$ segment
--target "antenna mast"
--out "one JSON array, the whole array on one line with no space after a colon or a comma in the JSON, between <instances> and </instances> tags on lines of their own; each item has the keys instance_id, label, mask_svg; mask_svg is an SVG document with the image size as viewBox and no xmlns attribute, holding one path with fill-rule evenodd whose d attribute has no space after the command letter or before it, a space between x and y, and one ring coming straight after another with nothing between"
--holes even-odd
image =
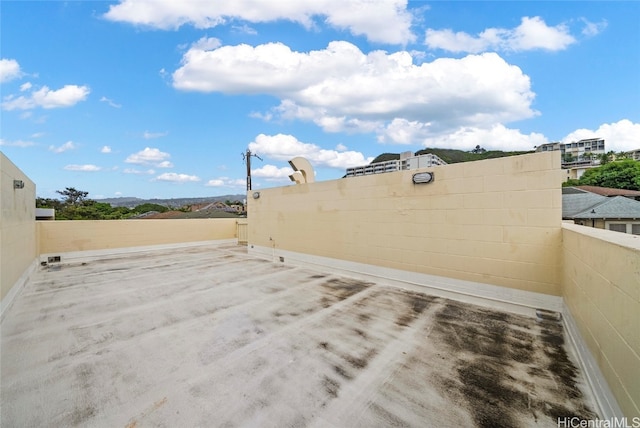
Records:
<instances>
[{"instance_id":1,"label":"antenna mast","mask_svg":"<svg viewBox=\"0 0 640 428\"><path fill-rule=\"evenodd\" d=\"M252 190L251 179L251 158L252 156L262 160L257 154L253 154L250 150L251 149L247 149L246 151L247 152L242 154L244 160L246 164L247 170L247 191L248 191Z\"/></svg>"}]
</instances>

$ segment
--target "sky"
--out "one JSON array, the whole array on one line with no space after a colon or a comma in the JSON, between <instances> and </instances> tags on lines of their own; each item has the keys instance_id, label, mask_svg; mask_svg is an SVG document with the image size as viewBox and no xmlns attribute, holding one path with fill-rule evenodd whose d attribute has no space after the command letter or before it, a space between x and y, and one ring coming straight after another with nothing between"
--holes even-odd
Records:
<instances>
[{"instance_id":1,"label":"sky","mask_svg":"<svg viewBox=\"0 0 640 428\"><path fill-rule=\"evenodd\" d=\"M88 192L91 199L118 197L161 198L204 197L246 193L246 166L242 157L247 149L260 157L251 157L253 189L291 185L289 160L300 155L310 160L318 181L342 178L347 167L366 164L381 153L415 152L426 147L472 150L477 144L488 150L529 150L547 142L570 142L585 138L605 138L606 149L621 152L640 148L640 1L493 1L317 0L313 1L273 0L195 1L155 0L85 1L0 1L0 150L36 184L37 197L60 198L56 191L71 187Z\"/></svg>"}]
</instances>

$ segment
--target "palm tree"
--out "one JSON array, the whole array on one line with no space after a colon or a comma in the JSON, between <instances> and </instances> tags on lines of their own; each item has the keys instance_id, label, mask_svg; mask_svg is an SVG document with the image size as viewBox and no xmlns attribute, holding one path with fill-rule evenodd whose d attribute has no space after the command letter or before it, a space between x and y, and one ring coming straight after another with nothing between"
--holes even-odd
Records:
<instances>
[{"instance_id":1,"label":"palm tree","mask_svg":"<svg viewBox=\"0 0 640 428\"><path fill-rule=\"evenodd\" d=\"M629 159L629 157L628 153L622 151L615 154L615 160L620 160Z\"/></svg>"},{"instance_id":2,"label":"palm tree","mask_svg":"<svg viewBox=\"0 0 640 428\"><path fill-rule=\"evenodd\" d=\"M597 159L599 160L601 165L607 164L608 163L614 159L615 153L616 152L610 151L606 153L602 153L597 155Z\"/></svg>"}]
</instances>

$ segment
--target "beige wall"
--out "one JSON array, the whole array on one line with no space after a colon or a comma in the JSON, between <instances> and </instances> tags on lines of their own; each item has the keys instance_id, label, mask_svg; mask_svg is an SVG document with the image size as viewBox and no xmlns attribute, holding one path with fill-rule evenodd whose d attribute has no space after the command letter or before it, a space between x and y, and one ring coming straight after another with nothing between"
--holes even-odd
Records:
<instances>
[{"instance_id":1,"label":"beige wall","mask_svg":"<svg viewBox=\"0 0 640 428\"><path fill-rule=\"evenodd\" d=\"M73 221L37 221L39 241L39 254L45 254L146 246L214 240L231 239L236 238L236 219L230 218L222 219L160 219Z\"/></svg>"},{"instance_id":2,"label":"beige wall","mask_svg":"<svg viewBox=\"0 0 640 428\"><path fill-rule=\"evenodd\" d=\"M538 153L528 155L420 169L435 172L435 182L428 184L414 185L411 180L415 170L349 178L260 190L260 199L248 198L249 244L385 267L560 296L559 282L561 245L561 183L564 176L557 153Z\"/></svg>"},{"instance_id":3,"label":"beige wall","mask_svg":"<svg viewBox=\"0 0 640 428\"><path fill-rule=\"evenodd\" d=\"M565 303L569 309L588 348L601 370L618 403L627 417L640 417L640 237L570 224L564 224L563 229L563 269L562 284Z\"/></svg>"},{"instance_id":4,"label":"beige wall","mask_svg":"<svg viewBox=\"0 0 640 428\"><path fill-rule=\"evenodd\" d=\"M7 158L1 151L0 154L0 296L3 310L7 303L5 299L10 291L23 275L36 258L37 254L35 215L35 184ZM25 188L19 189L14 189L12 180L22 180Z\"/></svg>"}]
</instances>

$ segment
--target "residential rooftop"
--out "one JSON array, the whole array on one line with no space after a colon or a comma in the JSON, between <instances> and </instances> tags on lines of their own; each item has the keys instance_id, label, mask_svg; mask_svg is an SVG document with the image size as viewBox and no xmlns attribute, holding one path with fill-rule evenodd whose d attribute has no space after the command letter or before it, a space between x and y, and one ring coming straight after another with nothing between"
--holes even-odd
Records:
<instances>
[{"instance_id":1,"label":"residential rooftop","mask_svg":"<svg viewBox=\"0 0 640 428\"><path fill-rule=\"evenodd\" d=\"M551 312L537 317L535 311L515 313L494 303L491 308L425 293L423 288L388 280L287 264L247 254L247 247L228 242L80 258L40 265L2 323L2 426L276 426L370 427L375 426L557 426L557 417L597 418L594 405L560 323Z\"/></svg>"},{"instance_id":2,"label":"residential rooftop","mask_svg":"<svg viewBox=\"0 0 640 428\"><path fill-rule=\"evenodd\" d=\"M247 195L248 218L166 220L36 221L35 184L0 152L0 425L5 426L397 426L558 426L559 421L625 421L640 415L640 236L598 228L597 218L589 228L563 220L562 173L558 151L319 182L314 182L313 168L303 157L291 160L296 185L257 190Z\"/></svg>"}]
</instances>

